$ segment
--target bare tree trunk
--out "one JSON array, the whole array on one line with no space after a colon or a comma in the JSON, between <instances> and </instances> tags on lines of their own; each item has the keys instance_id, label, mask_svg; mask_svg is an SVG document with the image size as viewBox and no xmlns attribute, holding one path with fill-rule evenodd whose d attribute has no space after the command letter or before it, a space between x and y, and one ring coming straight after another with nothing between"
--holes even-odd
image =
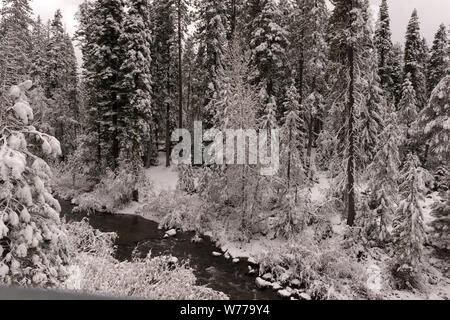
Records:
<instances>
[{"instance_id":1,"label":"bare tree trunk","mask_svg":"<svg viewBox=\"0 0 450 320\"><path fill-rule=\"evenodd\" d=\"M152 167L151 166L152 159L153 155L153 127L150 125L149 139L147 149L147 154L145 167L148 168Z\"/></svg>"},{"instance_id":2,"label":"bare tree trunk","mask_svg":"<svg viewBox=\"0 0 450 320\"><path fill-rule=\"evenodd\" d=\"M112 163L112 167L114 171L117 167L117 159L118 161L120 151L119 142L118 124L119 118L119 108L116 100L118 96L114 95L114 99L112 120L113 130L112 129L113 134L112 138L113 142L112 149L112 158L113 156Z\"/></svg>"},{"instance_id":3,"label":"bare tree trunk","mask_svg":"<svg viewBox=\"0 0 450 320\"><path fill-rule=\"evenodd\" d=\"M354 75L354 50L351 46L348 50L348 57L350 72L349 97L348 112L348 131L347 135L348 139L348 148L347 177L347 224L352 227L354 224L356 214L355 205L355 190L354 186L355 182L355 145L354 120L355 122L354 113L354 106L355 102L354 91L355 82Z\"/></svg>"},{"instance_id":4,"label":"bare tree trunk","mask_svg":"<svg viewBox=\"0 0 450 320\"><path fill-rule=\"evenodd\" d=\"M231 21L230 26L231 24L231 37L232 39L235 32L237 20L236 17L237 13L236 6L236 0L232 0L232 8Z\"/></svg>"},{"instance_id":5,"label":"bare tree trunk","mask_svg":"<svg viewBox=\"0 0 450 320\"><path fill-rule=\"evenodd\" d=\"M167 96L168 94L166 105L166 126L165 131L166 139L165 143L166 153L166 167L170 167L171 144L170 122L170 96L171 92L170 87L170 63L168 63L167 66ZM170 57L170 47L169 45L168 52L168 57Z\"/></svg>"},{"instance_id":6,"label":"bare tree trunk","mask_svg":"<svg viewBox=\"0 0 450 320\"><path fill-rule=\"evenodd\" d=\"M292 127L290 127L289 130L289 146L288 157L287 170L288 190L290 189L291 183L291 155L292 137Z\"/></svg>"}]
</instances>

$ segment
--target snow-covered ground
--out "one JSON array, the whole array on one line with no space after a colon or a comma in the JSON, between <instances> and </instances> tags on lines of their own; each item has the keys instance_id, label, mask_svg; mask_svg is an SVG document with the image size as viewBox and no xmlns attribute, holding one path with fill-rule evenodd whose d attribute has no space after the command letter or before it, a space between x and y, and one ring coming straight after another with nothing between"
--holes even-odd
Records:
<instances>
[{"instance_id":1,"label":"snow-covered ground","mask_svg":"<svg viewBox=\"0 0 450 320\"><path fill-rule=\"evenodd\" d=\"M439 299L450 298L450 280L439 276L439 280L432 292L421 293L417 292L415 293L400 291L386 291L387 287L386 281L385 270L381 267L389 256L385 256L381 261L371 258L365 263L367 275L367 288L375 294L382 296L389 299ZM230 261L234 259L247 259L251 262L258 263L258 258L270 252L275 252L286 245L282 239L271 239L262 236L251 240L247 242L231 241L226 240L226 236L222 237L207 231L205 235L218 240L217 244L222 250L226 257L230 258ZM170 192L176 189L178 178L178 173L175 167L165 167L165 153L159 153L159 165L146 170L145 174L152 183L156 196L162 192ZM326 172L317 172L317 181L312 188L311 193L311 199L313 204L318 205L323 205L326 200L326 194L330 184L330 180ZM430 213L434 204L441 199L438 193L430 193L424 200L422 204L425 223L428 225L433 219ZM338 235L343 235L345 228L345 221L343 221L342 216L336 213L329 217L334 233ZM139 214L140 210L145 204L134 202L128 205L125 209L120 211L124 214ZM152 219L151 214L144 217Z\"/></svg>"},{"instance_id":2,"label":"snow-covered ground","mask_svg":"<svg viewBox=\"0 0 450 320\"><path fill-rule=\"evenodd\" d=\"M158 154L158 165L145 170L145 175L148 180L152 183L153 190L156 196L162 192L175 191L178 181L178 173L176 167L172 166L168 167L165 166L166 159L165 158L165 153L162 152ZM132 215L137 213L140 208L145 204L137 202L131 202L122 209L120 211L121 214L128 214Z\"/></svg>"},{"instance_id":3,"label":"snow-covered ground","mask_svg":"<svg viewBox=\"0 0 450 320\"><path fill-rule=\"evenodd\" d=\"M168 167L165 166L166 159L165 158L165 153L159 153L158 160L159 165L145 170L146 177L152 182L155 192L159 193L163 191L171 191L175 190L177 185L178 179L178 172L174 166Z\"/></svg>"}]
</instances>

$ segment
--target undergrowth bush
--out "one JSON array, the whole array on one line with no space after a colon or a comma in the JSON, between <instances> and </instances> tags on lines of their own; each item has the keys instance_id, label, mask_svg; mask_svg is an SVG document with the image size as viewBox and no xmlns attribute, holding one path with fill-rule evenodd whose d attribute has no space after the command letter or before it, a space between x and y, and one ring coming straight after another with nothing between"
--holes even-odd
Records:
<instances>
[{"instance_id":1,"label":"undergrowth bush","mask_svg":"<svg viewBox=\"0 0 450 320\"><path fill-rule=\"evenodd\" d=\"M80 289L86 293L123 297L142 298L156 300L195 300L218 299L227 299L226 295L203 286L196 286L196 278L191 269L185 264L176 262L172 257L165 256L159 257L151 257L150 253L145 259L135 258L131 261L120 262L113 257L114 251L113 243L116 235L112 233L102 233L90 227L87 220L81 222L68 224L67 229L70 235L69 244L71 254L70 261L72 265L77 267L79 271L79 277Z\"/></svg>"},{"instance_id":2,"label":"undergrowth bush","mask_svg":"<svg viewBox=\"0 0 450 320\"><path fill-rule=\"evenodd\" d=\"M259 260L261 261L260 270L261 274L267 272L271 272L274 276L275 280L284 285L289 285L293 280L299 281L301 289L305 290L314 299L325 299L348 298L355 294L365 295L365 287L366 277L365 270L343 249L332 240L323 241L319 244L314 241L313 231L310 229L304 231L301 236L291 240L281 250L271 251L261 256Z\"/></svg>"},{"instance_id":3,"label":"undergrowth bush","mask_svg":"<svg viewBox=\"0 0 450 320\"><path fill-rule=\"evenodd\" d=\"M147 200L153 193L151 184L144 174L140 174L137 178L130 169L128 171L125 166L116 172L108 171L98 184L94 188L92 192L85 193L77 197L75 200L78 206L75 211L89 211L112 212L122 208L133 200L134 193L138 190L138 194L142 196L143 201Z\"/></svg>"},{"instance_id":4,"label":"undergrowth bush","mask_svg":"<svg viewBox=\"0 0 450 320\"><path fill-rule=\"evenodd\" d=\"M138 212L141 216L155 219L159 221L160 225L168 229L173 228L181 229L184 231L200 231L202 225L202 221L204 210L204 203L197 194L190 195L178 190L176 191L168 192L164 192L155 197L151 200ZM149 217L147 213L152 215Z\"/></svg>"}]
</instances>

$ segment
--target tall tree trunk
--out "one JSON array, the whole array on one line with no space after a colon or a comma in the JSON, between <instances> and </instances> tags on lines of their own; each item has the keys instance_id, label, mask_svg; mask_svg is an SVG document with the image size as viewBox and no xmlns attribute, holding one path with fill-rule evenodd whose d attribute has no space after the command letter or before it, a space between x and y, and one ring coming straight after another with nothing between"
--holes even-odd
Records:
<instances>
[{"instance_id":1,"label":"tall tree trunk","mask_svg":"<svg viewBox=\"0 0 450 320\"><path fill-rule=\"evenodd\" d=\"M307 150L306 155L307 175L311 180L313 179L312 172L312 161L311 157L312 153L312 149L315 137L314 127L315 123L315 118L313 115L312 110L309 110L309 114L308 131L308 135ZM312 92L314 92L316 88L316 80L314 77L312 84Z\"/></svg>"},{"instance_id":2,"label":"tall tree trunk","mask_svg":"<svg viewBox=\"0 0 450 320\"><path fill-rule=\"evenodd\" d=\"M288 190L290 189L291 183L291 156L292 138L292 127L290 127L289 130L289 146L288 157L287 170Z\"/></svg>"},{"instance_id":3,"label":"tall tree trunk","mask_svg":"<svg viewBox=\"0 0 450 320\"><path fill-rule=\"evenodd\" d=\"M170 167L171 144L170 122L170 99L169 99L171 94L170 85L170 61L167 65L167 96L168 94L166 105L166 124L165 133L166 137L165 141L166 155L166 167ZM170 57L170 45L168 48L168 57Z\"/></svg>"},{"instance_id":4,"label":"tall tree trunk","mask_svg":"<svg viewBox=\"0 0 450 320\"><path fill-rule=\"evenodd\" d=\"M112 142L112 157L113 155L112 163L112 167L114 171L117 167L117 161L119 157L119 142L118 129L119 109L116 98L117 98L115 94L113 97L113 107L112 124L113 128L112 133L113 131Z\"/></svg>"},{"instance_id":5,"label":"tall tree trunk","mask_svg":"<svg viewBox=\"0 0 450 320\"><path fill-rule=\"evenodd\" d=\"M153 156L153 127L154 126L150 125L149 130L150 130L149 135L149 139L147 147L147 153L145 167L150 169Z\"/></svg>"},{"instance_id":6,"label":"tall tree trunk","mask_svg":"<svg viewBox=\"0 0 450 320\"><path fill-rule=\"evenodd\" d=\"M354 114L354 106L355 102L354 91L355 87L354 62L354 48L350 47L348 50L348 60L350 72L349 97L348 110L348 131L347 135L348 139L348 151L347 174L347 186L346 190L347 194L347 224L352 227L354 224L356 214L355 205L355 190L354 186L355 182L355 142L354 123L355 119Z\"/></svg>"},{"instance_id":7,"label":"tall tree trunk","mask_svg":"<svg viewBox=\"0 0 450 320\"><path fill-rule=\"evenodd\" d=\"M183 128L183 81L182 60L182 39L181 18L182 20L181 13L181 0L178 0L178 93L179 99L178 122L178 128L181 129Z\"/></svg>"},{"instance_id":8,"label":"tall tree trunk","mask_svg":"<svg viewBox=\"0 0 450 320\"><path fill-rule=\"evenodd\" d=\"M231 28L231 37L229 38L233 38L235 32L237 20L236 17L237 12L236 7L236 0L232 0L232 4L231 23L230 22Z\"/></svg>"}]
</instances>

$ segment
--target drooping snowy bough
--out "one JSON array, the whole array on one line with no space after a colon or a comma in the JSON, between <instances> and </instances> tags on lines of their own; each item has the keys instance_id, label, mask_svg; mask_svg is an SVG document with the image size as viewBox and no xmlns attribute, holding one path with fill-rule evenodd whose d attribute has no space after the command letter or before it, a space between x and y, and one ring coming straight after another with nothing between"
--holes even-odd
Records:
<instances>
[{"instance_id":1,"label":"drooping snowy bough","mask_svg":"<svg viewBox=\"0 0 450 320\"><path fill-rule=\"evenodd\" d=\"M25 93L32 87L32 81L27 81L17 86L12 86L8 93L8 104L0 106L3 110L0 120L0 284L31 285L46 287L54 287L66 278L66 236L61 225L59 214L61 209L58 201L54 199L50 192L48 184L52 172L43 157L57 157L61 155L60 143L53 137L37 131L32 124L33 118L33 112Z\"/></svg>"}]
</instances>

